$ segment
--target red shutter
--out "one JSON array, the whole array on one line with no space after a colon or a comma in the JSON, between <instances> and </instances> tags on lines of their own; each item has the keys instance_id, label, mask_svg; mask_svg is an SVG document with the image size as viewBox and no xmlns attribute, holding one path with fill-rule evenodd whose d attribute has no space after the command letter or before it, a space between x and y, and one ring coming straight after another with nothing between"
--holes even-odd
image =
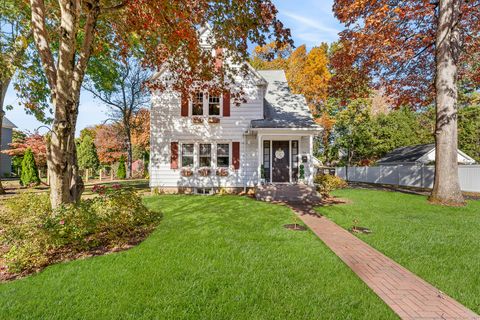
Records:
<instances>
[{"instance_id":1,"label":"red shutter","mask_svg":"<svg viewBox=\"0 0 480 320\"><path fill-rule=\"evenodd\" d=\"M170 168L173 169L178 169L178 142L171 142L171 161Z\"/></svg>"},{"instance_id":2,"label":"red shutter","mask_svg":"<svg viewBox=\"0 0 480 320\"><path fill-rule=\"evenodd\" d=\"M218 71L223 67L223 55L222 57L223 49L221 48L217 48L215 54L215 70Z\"/></svg>"},{"instance_id":3,"label":"red shutter","mask_svg":"<svg viewBox=\"0 0 480 320\"><path fill-rule=\"evenodd\" d=\"M188 95L184 93L182 93L181 96L181 116L183 117L187 117L189 113L189 104Z\"/></svg>"},{"instance_id":4,"label":"red shutter","mask_svg":"<svg viewBox=\"0 0 480 320\"><path fill-rule=\"evenodd\" d=\"M223 94L223 116L225 117L229 117L230 115L230 104L231 106L230 97L230 93L229 91L225 91Z\"/></svg>"},{"instance_id":5,"label":"red shutter","mask_svg":"<svg viewBox=\"0 0 480 320\"><path fill-rule=\"evenodd\" d=\"M232 145L232 163L234 167L235 170L238 170L240 167L240 142L233 142Z\"/></svg>"}]
</instances>

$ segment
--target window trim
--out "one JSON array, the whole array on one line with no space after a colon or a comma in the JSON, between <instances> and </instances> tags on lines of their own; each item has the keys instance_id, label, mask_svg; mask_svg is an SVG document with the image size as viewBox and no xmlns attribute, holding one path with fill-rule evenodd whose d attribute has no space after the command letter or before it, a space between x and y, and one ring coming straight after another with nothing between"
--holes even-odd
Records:
<instances>
[{"instance_id":1,"label":"window trim","mask_svg":"<svg viewBox=\"0 0 480 320\"><path fill-rule=\"evenodd\" d=\"M230 169L230 168L232 164L232 143L230 142L215 141L215 151L216 149L215 156L215 168L225 168ZM220 167L218 164L218 145L228 145L228 163L226 167Z\"/></svg>"},{"instance_id":2,"label":"window trim","mask_svg":"<svg viewBox=\"0 0 480 320\"><path fill-rule=\"evenodd\" d=\"M193 142L183 142L179 143L180 148L178 149L180 150L179 155L180 164L179 168L181 169L186 168L195 168L195 159L196 149L195 145L197 145ZM193 152L191 156L193 161L192 162L192 166L184 166L183 163L183 157L184 159L183 150L183 146L186 145L193 145Z\"/></svg>"},{"instance_id":3,"label":"window trim","mask_svg":"<svg viewBox=\"0 0 480 320\"><path fill-rule=\"evenodd\" d=\"M195 141L188 140L184 141L178 141L179 151L179 169L189 168L184 166L183 165L183 152L182 154L183 145L188 145L193 144L194 147L193 152L193 164L190 168L193 169L197 169L201 168L199 160L200 154L200 144L210 144L212 149L211 150L211 164L210 168L214 169L225 168L230 170L233 164L233 152L232 141L226 140L216 140L212 142L202 141ZM229 148L229 162L228 167L219 167L217 160L217 144L228 144Z\"/></svg>"},{"instance_id":4,"label":"window trim","mask_svg":"<svg viewBox=\"0 0 480 320\"><path fill-rule=\"evenodd\" d=\"M189 102L188 107L189 105L189 109L188 111L189 117L193 117L208 118L210 117L223 118L223 93L219 95L219 102L220 114L218 115L210 115L209 112L209 103L210 93L206 92L202 92L203 94L203 115L193 115L193 98L195 97L190 96Z\"/></svg>"},{"instance_id":5,"label":"window trim","mask_svg":"<svg viewBox=\"0 0 480 320\"><path fill-rule=\"evenodd\" d=\"M205 142L201 142L197 144L198 146L197 159L198 163L197 164L198 168L208 167L209 168L213 168L213 154L212 150L214 145L214 143ZM210 157L209 155L210 161L210 165L208 166L204 166L200 165L201 163L201 157L208 157L206 156L202 156L200 150L201 152L201 145L209 145L210 147Z\"/></svg>"}]
</instances>

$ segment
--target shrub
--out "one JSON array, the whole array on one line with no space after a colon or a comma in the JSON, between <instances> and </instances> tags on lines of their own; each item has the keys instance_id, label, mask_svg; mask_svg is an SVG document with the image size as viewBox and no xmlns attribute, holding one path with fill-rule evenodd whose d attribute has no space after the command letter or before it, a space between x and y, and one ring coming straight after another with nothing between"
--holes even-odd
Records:
<instances>
[{"instance_id":1,"label":"shrub","mask_svg":"<svg viewBox=\"0 0 480 320\"><path fill-rule=\"evenodd\" d=\"M32 150L28 148L25 153L22 162L21 176L20 179L22 185L27 187L40 184L40 181L38 171L34 158Z\"/></svg>"},{"instance_id":2,"label":"shrub","mask_svg":"<svg viewBox=\"0 0 480 320\"><path fill-rule=\"evenodd\" d=\"M336 176L331 175L319 174L315 177L314 181L316 185L318 193L319 192L324 197L330 197L330 194L333 190L347 187L347 182Z\"/></svg>"},{"instance_id":3,"label":"shrub","mask_svg":"<svg viewBox=\"0 0 480 320\"><path fill-rule=\"evenodd\" d=\"M126 178L126 174L125 157L123 156L122 155L119 161L119 166L117 172L117 178L121 179L125 179Z\"/></svg>"},{"instance_id":4,"label":"shrub","mask_svg":"<svg viewBox=\"0 0 480 320\"><path fill-rule=\"evenodd\" d=\"M79 253L100 247L109 248L125 245L142 238L155 226L161 217L161 213L150 211L144 206L140 197L131 189L123 188L119 185L114 185L110 188L103 186L96 188L97 197L82 201L78 204L71 204L52 210L50 206L48 195L43 195L28 193L6 200L4 208L0 210L0 246L5 246L7 250L3 257L6 262L9 273L27 272L40 268L56 261L72 257Z\"/></svg>"}]
</instances>

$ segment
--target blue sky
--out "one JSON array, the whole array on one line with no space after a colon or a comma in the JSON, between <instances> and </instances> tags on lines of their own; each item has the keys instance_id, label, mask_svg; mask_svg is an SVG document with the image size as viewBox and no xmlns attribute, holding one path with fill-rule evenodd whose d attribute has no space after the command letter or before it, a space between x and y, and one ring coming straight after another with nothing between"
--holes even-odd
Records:
<instances>
[{"instance_id":1,"label":"blue sky","mask_svg":"<svg viewBox=\"0 0 480 320\"><path fill-rule=\"evenodd\" d=\"M338 32L343 28L334 17L332 11L333 0L273 0L277 7L281 21L292 31L292 35L296 46L306 44L308 48L315 46L323 42L332 42L336 40ZM77 135L82 128L96 124L101 123L107 118L106 113L106 108L101 103L97 101L88 93L82 91L79 116L77 126ZM7 117L21 130L33 131L43 125L32 116L26 114L22 107L18 106L16 95L11 86L7 94L5 104L14 106L13 110L7 112ZM42 134L47 129L39 129Z\"/></svg>"}]
</instances>

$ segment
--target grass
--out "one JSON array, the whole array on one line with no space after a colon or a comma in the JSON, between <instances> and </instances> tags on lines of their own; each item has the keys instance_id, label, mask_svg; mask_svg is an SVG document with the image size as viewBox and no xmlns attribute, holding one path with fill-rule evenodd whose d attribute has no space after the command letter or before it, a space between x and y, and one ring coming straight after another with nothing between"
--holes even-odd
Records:
<instances>
[{"instance_id":1,"label":"grass","mask_svg":"<svg viewBox=\"0 0 480 320\"><path fill-rule=\"evenodd\" d=\"M393 319L397 316L362 282L311 232L297 232L284 229L284 224L293 222L293 214L288 208L255 201L247 198L234 196L158 196L145 199L148 206L163 212L165 217L158 229L141 245L125 252L55 265L34 276L0 285L0 319Z\"/></svg>"},{"instance_id":2,"label":"grass","mask_svg":"<svg viewBox=\"0 0 480 320\"><path fill-rule=\"evenodd\" d=\"M358 219L360 226L367 227L374 232L369 235L357 235L362 239L374 247L474 311L480 314L480 201L469 201L466 207L459 208L445 207L429 204L424 196L411 195L395 192L347 189L334 192L336 196L351 200L350 204L319 208L318 211L345 228L351 228L353 219Z\"/></svg>"}]
</instances>

